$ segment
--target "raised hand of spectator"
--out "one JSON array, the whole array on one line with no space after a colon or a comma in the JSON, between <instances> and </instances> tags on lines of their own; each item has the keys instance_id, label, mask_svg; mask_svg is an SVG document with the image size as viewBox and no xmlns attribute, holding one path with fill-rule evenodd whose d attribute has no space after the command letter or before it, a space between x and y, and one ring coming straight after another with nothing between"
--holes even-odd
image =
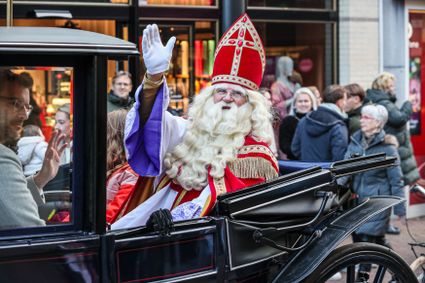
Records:
<instances>
[{"instance_id":1,"label":"raised hand of spectator","mask_svg":"<svg viewBox=\"0 0 425 283\"><path fill-rule=\"evenodd\" d=\"M48 145L42 167L40 171L34 176L34 180L39 189L41 189L51 180L55 177L59 169L61 156L68 144L64 142L66 134L60 132L60 130L54 130Z\"/></svg>"}]
</instances>

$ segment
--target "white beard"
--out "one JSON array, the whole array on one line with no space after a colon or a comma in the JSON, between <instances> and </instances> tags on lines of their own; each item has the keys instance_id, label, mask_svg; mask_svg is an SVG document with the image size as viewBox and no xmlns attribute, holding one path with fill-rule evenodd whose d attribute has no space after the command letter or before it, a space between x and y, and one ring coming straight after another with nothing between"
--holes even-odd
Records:
<instances>
[{"instance_id":1,"label":"white beard","mask_svg":"<svg viewBox=\"0 0 425 283\"><path fill-rule=\"evenodd\" d=\"M167 170L166 173L170 178L174 178L184 189L189 190L194 189L201 190L207 185L208 169L210 167L210 175L215 178L219 178L224 176L224 170L227 164L235 159L238 151L243 145L245 141L245 137L251 132L252 127L252 123L250 118L252 113L252 107L248 102L239 107L233 103L229 104L222 102L214 103L212 97L209 97L203 107L195 104L193 105L194 111L201 110L202 115L191 124L182 142L171 153L167 154L164 163ZM230 109L223 109L224 106L230 106Z\"/></svg>"}]
</instances>

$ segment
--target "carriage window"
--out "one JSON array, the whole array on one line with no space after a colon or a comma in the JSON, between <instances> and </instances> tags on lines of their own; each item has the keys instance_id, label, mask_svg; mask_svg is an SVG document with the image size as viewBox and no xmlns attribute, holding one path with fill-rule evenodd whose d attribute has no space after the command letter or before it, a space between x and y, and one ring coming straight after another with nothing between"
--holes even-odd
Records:
<instances>
[{"instance_id":1,"label":"carriage window","mask_svg":"<svg viewBox=\"0 0 425 283\"><path fill-rule=\"evenodd\" d=\"M0 206L0 230L52 225L62 225L70 222L70 215L72 208L72 190L71 179L72 163L73 109L72 105L73 91L73 68L67 67L34 67L12 66L0 68L0 189L1 193Z\"/></svg>"}]
</instances>

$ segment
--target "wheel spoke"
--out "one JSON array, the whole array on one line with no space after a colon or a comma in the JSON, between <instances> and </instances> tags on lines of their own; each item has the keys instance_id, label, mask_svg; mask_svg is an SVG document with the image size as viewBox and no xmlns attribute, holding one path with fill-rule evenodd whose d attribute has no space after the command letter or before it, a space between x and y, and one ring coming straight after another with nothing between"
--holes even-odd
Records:
<instances>
[{"instance_id":1,"label":"wheel spoke","mask_svg":"<svg viewBox=\"0 0 425 283\"><path fill-rule=\"evenodd\" d=\"M351 265L347 267L347 271L346 278L347 278L346 282L349 283L355 283L355 265Z\"/></svg>"},{"instance_id":2,"label":"wheel spoke","mask_svg":"<svg viewBox=\"0 0 425 283\"><path fill-rule=\"evenodd\" d=\"M387 268L383 266L379 265L378 269L374 278L374 279L373 283L382 283L384 278L384 276L386 272Z\"/></svg>"}]
</instances>

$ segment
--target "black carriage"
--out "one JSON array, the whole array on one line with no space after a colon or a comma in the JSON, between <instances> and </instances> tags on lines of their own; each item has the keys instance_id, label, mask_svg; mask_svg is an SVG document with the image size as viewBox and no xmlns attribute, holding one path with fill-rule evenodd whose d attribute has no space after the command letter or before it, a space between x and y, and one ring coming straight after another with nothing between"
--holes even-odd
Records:
<instances>
[{"instance_id":1,"label":"black carriage","mask_svg":"<svg viewBox=\"0 0 425 283\"><path fill-rule=\"evenodd\" d=\"M207 217L174 223L174 232L166 236L146 227L125 230L109 231L105 221L106 135L106 116L107 68L115 60L124 61L139 54L135 45L118 39L85 31L49 28L0 28L0 65L17 71L26 70L42 71L48 86L56 82L48 76L64 72L69 75L73 88L73 162L64 168L67 186L60 182L50 195L52 199L65 196L71 204L69 223L51 223L46 227L0 230L0 282L221 282L324 282L338 271L346 268L346 282L355 282L355 265L366 262L379 265L373 282L393 281L411 283L416 279L406 263L390 249L370 244L354 244L338 247L354 230L367 220L401 201L396 197L372 198L349 210L341 209L348 195L347 189L338 185L337 179L354 173L393 165L394 159L379 155L337 162L326 168L315 166L287 174L269 182L219 197L214 213Z\"/></svg>"}]
</instances>

